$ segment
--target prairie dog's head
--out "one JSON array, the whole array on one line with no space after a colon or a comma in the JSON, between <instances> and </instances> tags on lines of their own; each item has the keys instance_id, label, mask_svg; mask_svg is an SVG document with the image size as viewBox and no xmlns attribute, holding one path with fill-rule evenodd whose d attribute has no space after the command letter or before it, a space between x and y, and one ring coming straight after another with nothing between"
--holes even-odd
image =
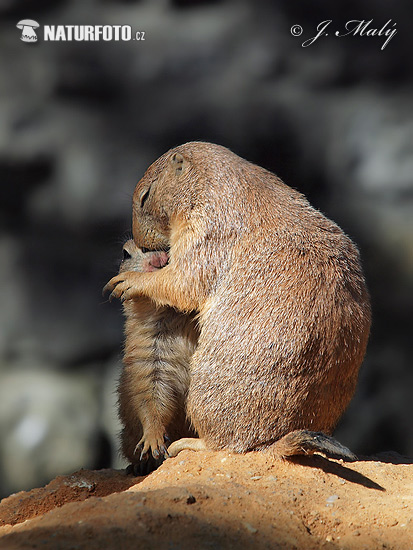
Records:
<instances>
[{"instance_id":1,"label":"prairie dog's head","mask_svg":"<svg viewBox=\"0 0 413 550\"><path fill-rule=\"evenodd\" d=\"M169 262L169 257L167 253L163 251L146 251L137 247L133 240L127 240L123 246L123 257L119 269L119 273L126 271L148 272L152 272L165 266Z\"/></svg>"},{"instance_id":2,"label":"prairie dog's head","mask_svg":"<svg viewBox=\"0 0 413 550\"><path fill-rule=\"evenodd\" d=\"M214 167L214 158L218 147L211 144L199 142L191 142L172 149L163 155L151 165L137 185L133 197L133 235L135 243L139 246L154 250L168 250L174 224L188 220L192 211L202 200L201 196L208 186L205 181L208 180L207 172Z\"/></svg>"},{"instance_id":3,"label":"prairie dog's head","mask_svg":"<svg viewBox=\"0 0 413 550\"><path fill-rule=\"evenodd\" d=\"M192 219L196 219L195 225L201 220L204 225L236 226L238 217L242 226L242 214L236 213L240 203L242 207L250 202L248 179L254 179L254 175L246 175L251 173L253 165L242 159L224 147L206 142L190 142L171 149L152 164L138 183L133 196L133 237L136 245L152 250L168 250L176 230L185 226Z\"/></svg>"},{"instance_id":4,"label":"prairie dog's head","mask_svg":"<svg viewBox=\"0 0 413 550\"><path fill-rule=\"evenodd\" d=\"M168 205L168 190L173 182L169 181L170 177L170 166L174 161L165 154L156 161L148 168L143 177L137 184L133 197L133 235L135 243L139 246L151 250L167 250L170 244L169 240L170 230L170 205Z\"/></svg>"}]
</instances>

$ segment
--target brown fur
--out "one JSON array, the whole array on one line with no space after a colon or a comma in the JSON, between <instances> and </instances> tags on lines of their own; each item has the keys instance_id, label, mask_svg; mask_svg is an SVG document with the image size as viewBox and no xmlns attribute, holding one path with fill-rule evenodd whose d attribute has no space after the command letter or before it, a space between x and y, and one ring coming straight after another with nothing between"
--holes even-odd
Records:
<instances>
[{"instance_id":1,"label":"brown fur","mask_svg":"<svg viewBox=\"0 0 413 550\"><path fill-rule=\"evenodd\" d=\"M170 250L168 265L151 273L124 272L111 280L106 287L116 297L127 299L146 296L161 306L170 306L185 312L197 311L200 329L199 342L191 360L187 410L192 423L208 449L227 449L238 452L268 448L278 455L284 444L278 440L297 430L321 431L330 434L352 397L367 344L370 324L370 304L357 248L338 226L312 207L303 195L287 186L273 174L244 160L225 148L207 143L191 142L170 150L151 165L137 186L133 197L133 233L136 244L153 250Z\"/></svg>"},{"instance_id":2,"label":"brown fur","mask_svg":"<svg viewBox=\"0 0 413 550\"><path fill-rule=\"evenodd\" d=\"M125 340L124 367L121 375L118 389L119 401L119 416L124 427L121 436L121 446L123 454L132 464L137 472L149 471L154 468L166 453L165 438L172 441L187 435L195 435L190 429L186 417L186 395L189 384L189 363L197 342L198 333L192 316L180 313L169 307L156 308L155 304L145 297L124 301L125 327ZM165 252L152 252L144 254L131 239L123 246L124 258L119 271L132 270L146 272L152 272L166 264L168 259Z\"/></svg>"}]
</instances>

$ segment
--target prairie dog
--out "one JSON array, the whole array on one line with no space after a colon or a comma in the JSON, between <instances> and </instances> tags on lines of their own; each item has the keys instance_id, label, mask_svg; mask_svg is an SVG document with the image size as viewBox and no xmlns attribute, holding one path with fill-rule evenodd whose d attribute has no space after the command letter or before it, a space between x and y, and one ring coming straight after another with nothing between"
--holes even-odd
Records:
<instances>
[{"instance_id":1,"label":"prairie dog","mask_svg":"<svg viewBox=\"0 0 413 550\"><path fill-rule=\"evenodd\" d=\"M124 272L111 279L105 288L124 300L146 296L161 306L171 306L183 312L197 312L200 331L198 343L190 363L190 381L187 400L188 415L200 439L178 441L171 445L169 452L175 454L184 448L227 449L236 452L267 449L276 456L309 453L334 444L334 440L318 432L331 433L354 393L359 369L365 353L371 320L370 303L357 248L337 225L311 206L305 197L285 184L272 173L239 157L224 147L208 143L190 142L170 150L152 164L137 185L133 197L133 237L137 246L155 250L169 249L169 263L162 268L150 273Z\"/></svg>"},{"instance_id":2,"label":"prairie dog","mask_svg":"<svg viewBox=\"0 0 413 550\"><path fill-rule=\"evenodd\" d=\"M148 298L140 297L136 300L128 300L124 301L125 329L124 365L119 382L118 393L119 414L123 427L121 435L121 446L123 455L129 460L135 473L147 473L155 468L167 454L166 450L167 442L195 434L189 427L186 417L186 395L189 384L189 370L190 358L195 349L198 335L193 316L180 313L169 307L157 307ZM168 258L166 251L144 253L136 247L132 239L123 245L123 260L120 266L120 272L131 270L146 272L152 272L166 265Z\"/></svg>"}]
</instances>

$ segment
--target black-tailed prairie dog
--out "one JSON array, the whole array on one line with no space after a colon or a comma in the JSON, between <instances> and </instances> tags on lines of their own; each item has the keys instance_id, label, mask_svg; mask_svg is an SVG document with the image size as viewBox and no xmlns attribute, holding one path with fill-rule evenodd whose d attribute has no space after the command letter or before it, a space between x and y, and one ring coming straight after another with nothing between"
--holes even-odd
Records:
<instances>
[{"instance_id":1,"label":"black-tailed prairie dog","mask_svg":"<svg viewBox=\"0 0 413 550\"><path fill-rule=\"evenodd\" d=\"M111 279L105 288L124 300L147 297L160 306L170 306L180 311L197 313L200 332L197 347L190 361L190 378L187 400L187 414L200 439L185 439L172 444L169 451L172 455L184 448L226 449L236 452L267 449L275 455L301 454L323 444L323 436L312 432L330 434L352 397L366 348L371 320L369 298L357 248L338 226L312 207L303 195L289 187L268 171L245 160L223 147L209 143L191 142L170 150L152 164L137 185L133 197L133 237L137 246L154 251L168 250L169 262L161 269L143 273L126 271Z\"/></svg>"},{"instance_id":2,"label":"black-tailed prairie dog","mask_svg":"<svg viewBox=\"0 0 413 550\"><path fill-rule=\"evenodd\" d=\"M138 300L124 300L125 334L124 364L119 383L118 394L119 416L123 426L121 434L121 447L123 455L129 460L135 473L147 473L161 463L166 452L167 442L172 442L184 436L196 435L190 428L186 415L186 395L189 385L189 369L190 359L195 349L198 337L197 329L192 315L185 315L169 307L157 307L150 299L140 296ZM129 240L123 245L123 260L120 266L120 272L131 270L146 272L152 272L168 263L168 255L164 252L143 253L133 241Z\"/></svg>"}]
</instances>

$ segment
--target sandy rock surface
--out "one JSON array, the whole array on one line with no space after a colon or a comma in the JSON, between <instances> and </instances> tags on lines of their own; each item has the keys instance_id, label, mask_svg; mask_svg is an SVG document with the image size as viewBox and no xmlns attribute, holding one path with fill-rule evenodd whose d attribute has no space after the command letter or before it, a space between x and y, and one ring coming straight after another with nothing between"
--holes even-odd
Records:
<instances>
[{"instance_id":1,"label":"sandy rock surface","mask_svg":"<svg viewBox=\"0 0 413 550\"><path fill-rule=\"evenodd\" d=\"M34 548L70 550L87 548L91 550L106 548L225 549L233 548L310 549L322 548L407 550L413 548L413 461L396 454L388 454L353 463L328 460L320 456L300 458L293 462L275 462L263 454L253 453L241 456L222 452L217 453L184 451L176 458L167 460L157 471L146 477L135 478L117 470L80 471L68 476L60 476L45 487L9 496L0 503L0 549Z\"/></svg>"}]
</instances>

